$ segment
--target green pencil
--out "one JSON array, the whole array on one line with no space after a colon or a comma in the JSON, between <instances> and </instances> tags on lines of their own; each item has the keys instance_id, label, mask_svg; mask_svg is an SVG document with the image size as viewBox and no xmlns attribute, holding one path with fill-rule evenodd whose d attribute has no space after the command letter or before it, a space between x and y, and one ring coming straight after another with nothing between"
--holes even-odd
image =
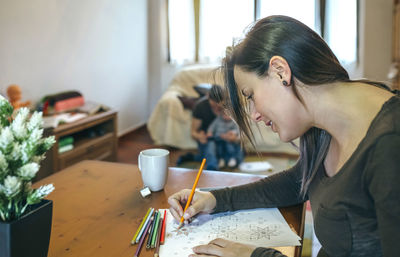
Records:
<instances>
[{"instance_id":1,"label":"green pencil","mask_svg":"<svg viewBox=\"0 0 400 257\"><path fill-rule=\"evenodd\" d=\"M156 240L158 231L158 227L160 222L161 213L159 211L158 214L156 221L155 219L155 225L154 232L152 236L151 244L151 248L155 248L156 244Z\"/></svg>"},{"instance_id":2,"label":"green pencil","mask_svg":"<svg viewBox=\"0 0 400 257\"><path fill-rule=\"evenodd\" d=\"M147 241L146 248L149 249L151 248L151 244L154 232L155 226L157 219L157 215L158 217L159 213L160 212L156 211L154 213L154 218L151 229L149 233L149 235L147 239Z\"/></svg>"}]
</instances>

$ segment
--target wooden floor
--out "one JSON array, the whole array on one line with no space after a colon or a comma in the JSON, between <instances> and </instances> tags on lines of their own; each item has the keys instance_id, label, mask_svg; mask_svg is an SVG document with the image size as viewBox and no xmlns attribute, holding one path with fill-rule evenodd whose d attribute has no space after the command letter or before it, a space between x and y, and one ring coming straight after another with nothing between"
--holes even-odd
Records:
<instances>
[{"instance_id":1,"label":"wooden floor","mask_svg":"<svg viewBox=\"0 0 400 257\"><path fill-rule=\"evenodd\" d=\"M166 149L170 151L170 166L174 166L179 156L190 151L186 150L182 150L171 147L163 146L158 146L154 145L153 141L150 136L145 125L139 128L119 138L118 145L118 162L125 163L137 164L138 160L137 159L140 151L147 149L156 147Z\"/></svg>"},{"instance_id":2,"label":"wooden floor","mask_svg":"<svg viewBox=\"0 0 400 257\"><path fill-rule=\"evenodd\" d=\"M118 147L118 162L124 163L137 164L137 159L140 151L147 149L156 147L166 149L170 151L170 166L175 166L177 160L179 156L185 153L189 152L196 153L196 149L190 150L181 150L176 148L165 146L155 146L153 142L145 125L139 128L119 138ZM251 153L248 155L258 155L266 158L274 164L279 167L279 159L284 160L296 160L298 156L296 155L281 153ZM282 164L282 168L286 168L286 164Z\"/></svg>"}]
</instances>

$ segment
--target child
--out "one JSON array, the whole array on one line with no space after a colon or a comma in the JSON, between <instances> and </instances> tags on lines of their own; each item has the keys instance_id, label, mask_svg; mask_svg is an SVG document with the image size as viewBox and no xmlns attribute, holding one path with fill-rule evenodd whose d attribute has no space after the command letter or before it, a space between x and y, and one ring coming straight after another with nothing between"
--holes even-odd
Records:
<instances>
[{"instance_id":1,"label":"child","mask_svg":"<svg viewBox=\"0 0 400 257\"><path fill-rule=\"evenodd\" d=\"M243 157L243 153L240 146L239 137L239 129L237 125L231 118L231 117L224 112L220 113L210 125L207 132L207 136L209 141L213 140L216 148L216 153L219 160L218 165L220 169L226 165L230 168L234 168L241 162Z\"/></svg>"}]
</instances>

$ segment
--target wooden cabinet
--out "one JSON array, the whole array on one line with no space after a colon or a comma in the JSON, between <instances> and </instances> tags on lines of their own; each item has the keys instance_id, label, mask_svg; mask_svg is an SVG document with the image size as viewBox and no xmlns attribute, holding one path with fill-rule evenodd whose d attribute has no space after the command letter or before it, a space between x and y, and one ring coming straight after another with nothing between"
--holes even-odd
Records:
<instances>
[{"instance_id":1,"label":"wooden cabinet","mask_svg":"<svg viewBox=\"0 0 400 257\"><path fill-rule=\"evenodd\" d=\"M392 54L392 60L396 65L397 63L397 75L394 79L393 86L393 88L398 89L400 89L400 0L394 0L393 13L393 42L392 47L393 45Z\"/></svg>"},{"instance_id":2,"label":"wooden cabinet","mask_svg":"<svg viewBox=\"0 0 400 257\"><path fill-rule=\"evenodd\" d=\"M72 123L64 124L54 128L45 130L45 136L54 135L57 143L46 153L46 158L41 162L41 167L35 179L38 180L78 162L84 160L98 160L117 161L117 111L108 111L92 115ZM73 149L59 154L59 146L58 144L60 139L68 136L73 138Z\"/></svg>"}]
</instances>

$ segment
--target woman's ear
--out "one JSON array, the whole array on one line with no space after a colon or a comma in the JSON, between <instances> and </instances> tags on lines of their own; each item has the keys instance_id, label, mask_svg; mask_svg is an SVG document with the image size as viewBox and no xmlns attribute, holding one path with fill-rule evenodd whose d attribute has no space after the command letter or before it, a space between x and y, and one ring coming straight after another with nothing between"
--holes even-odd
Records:
<instances>
[{"instance_id":1,"label":"woman's ear","mask_svg":"<svg viewBox=\"0 0 400 257\"><path fill-rule=\"evenodd\" d=\"M291 70L287 62L283 57L279 56L274 56L272 57L271 57L269 65L270 67L271 74L277 76L281 81L283 86L290 86L292 82L291 79Z\"/></svg>"}]
</instances>

